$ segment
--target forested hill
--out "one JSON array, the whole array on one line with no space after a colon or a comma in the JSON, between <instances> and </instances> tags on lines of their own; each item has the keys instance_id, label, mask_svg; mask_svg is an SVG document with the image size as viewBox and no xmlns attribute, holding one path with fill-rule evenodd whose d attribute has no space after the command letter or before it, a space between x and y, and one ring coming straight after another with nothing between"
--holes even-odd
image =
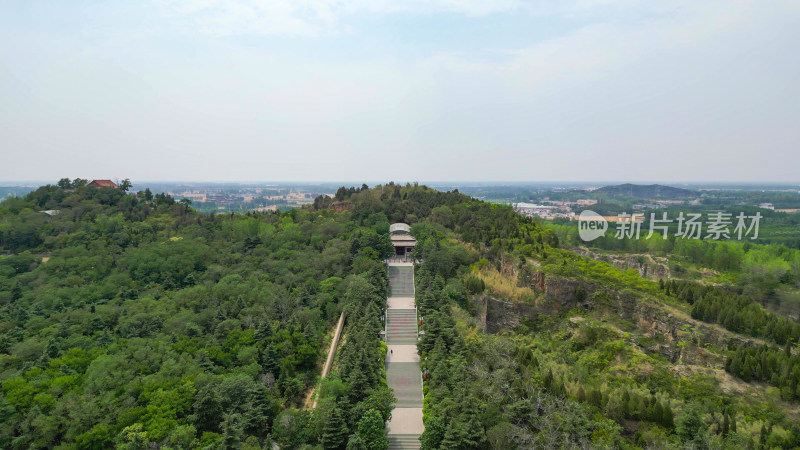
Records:
<instances>
[{"instance_id":1,"label":"forested hill","mask_svg":"<svg viewBox=\"0 0 800 450\"><path fill-rule=\"evenodd\" d=\"M9 199L0 205L0 244L5 255L0 260L0 448L71 446L82 448L139 448L163 445L174 448L262 447L268 437L287 446L296 440L320 441L320 425L303 425L311 419L307 412L293 409L316 380L328 333L344 306L384 302L386 276L381 259L390 251L387 218L377 215L360 224L348 214L296 210L283 214L213 216L198 213L167 195L82 186L45 186L22 198ZM380 384L380 367L371 359L371 368L352 367L359 374L360 392L338 407L344 442L356 429L367 404L387 415L391 408L391 395ZM353 349L360 355L379 349ZM297 432L308 427L307 437ZM377 338L363 343L375 346ZM352 375L342 370L343 380ZM373 318L379 323L379 308Z\"/></svg>"},{"instance_id":2,"label":"forested hill","mask_svg":"<svg viewBox=\"0 0 800 450\"><path fill-rule=\"evenodd\" d=\"M173 448L260 448L271 440L287 448L305 444L360 448L379 427L369 420L389 418L393 401L382 374L381 347L377 334L386 294L386 270L382 260L393 251L388 235L390 221L416 222L427 217L454 223L469 242L510 246L517 242L540 248L555 237L506 208L474 202L459 193L442 193L422 187L389 185L381 187L343 190L348 209L337 214L329 205L280 213L233 215L200 214L167 195L87 186L84 180L62 180L0 205L0 448L75 446L79 448L136 448L165 446ZM353 310L334 372L322 387L320 406L313 414L303 407L306 393L315 386L329 336L341 310ZM440 252L443 267L452 274L470 259L466 250L459 253Z\"/></svg>"},{"instance_id":3,"label":"forested hill","mask_svg":"<svg viewBox=\"0 0 800 450\"><path fill-rule=\"evenodd\" d=\"M276 444L281 448L374 449L388 446L385 427L395 402L383 369L386 347L379 339L387 292L386 257L392 254L389 223L406 222L417 240L415 276L422 335L418 344L424 376L423 449L605 448L795 448L800 447L800 358L796 347L800 324L768 312L748 297L717 288L653 280L562 250L554 233L507 207L414 185L341 188L334 198L320 197L306 208L280 213L203 215L166 195L86 186L83 181L63 180L0 205L0 448L263 448ZM326 380L318 378L334 325L343 310L347 317L341 346ZM313 389L319 406L312 411L307 400Z\"/></svg>"},{"instance_id":4,"label":"forested hill","mask_svg":"<svg viewBox=\"0 0 800 450\"><path fill-rule=\"evenodd\" d=\"M392 203L386 213L410 222L417 240L416 298L424 332L418 344L425 381L424 433L421 438L422 448L496 448L798 448L800 444L800 357L796 348L800 327L794 320L767 312L751 298L720 288L702 288L689 284L647 280L634 271L627 271L559 249L557 240L531 223L477 201L447 200L455 194L433 194L411 187L386 192L341 190L329 206L361 211ZM325 207L329 201L319 199L317 207Z\"/></svg>"},{"instance_id":5,"label":"forested hill","mask_svg":"<svg viewBox=\"0 0 800 450\"><path fill-rule=\"evenodd\" d=\"M646 199L654 199L658 198L665 199L679 199L692 198L698 195L696 192L691 190L656 184L648 185L622 184L620 185L605 186L596 190L597 193L624 195L637 198Z\"/></svg>"}]
</instances>

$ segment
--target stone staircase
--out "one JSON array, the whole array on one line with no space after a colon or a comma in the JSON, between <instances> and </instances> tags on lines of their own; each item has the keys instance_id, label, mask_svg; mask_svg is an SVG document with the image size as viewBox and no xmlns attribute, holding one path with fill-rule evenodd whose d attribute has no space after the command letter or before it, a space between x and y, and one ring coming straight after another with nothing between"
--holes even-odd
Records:
<instances>
[{"instance_id":1,"label":"stone staircase","mask_svg":"<svg viewBox=\"0 0 800 450\"><path fill-rule=\"evenodd\" d=\"M387 331L387 343L391 345L417 345L417 314L415 309L389 309L387 313L388 318Z\"/></svg>"},{"instance_id":2,"label":"stone staircase","mask_svg":"<svg viewBox=\"0 0 800 450\"><path fill-rule=\"evenodd\" d=\"M420 449L420 443L418 435L410 434L394 434L389 436L390 444L388 448L391 450L398 449Z\"/></svg>"},{"instance_id":3,"label":"stone staircase","mask_svg":"<svg viewBox=\"0 0 800 450\"><path fill-rule=\"evenodd\" d=\"M400 266L396 266L390 264L388 268L389 282L389 297L414 297L414 289L413 266L408 265Z\"/></svg>"},{"instance_id":4,"label":"stone staircase","mask_svg":"<svg viewBox=\"0 0 800 450\"><path fill-rule=\"evenodd\" d=\"M387 365L387 384L394 389L394 395L397 400L394 408L422 408L421 382L420 371L418 362L393 362Z\"/></svg>"},{"instance_id":5,"label":"stone staircase","mask_svg":"<svg viewBox=\"0 0 800 450\"><path fill-rule=\"evenodd\" d=\"M425 429L422 420L422 411L423 397L419 355L416 348L418 333L417 311L414 301L414 290L413 265L390 262L388 267L389 277L389 293L386 326L386 342L390 351L386 360L387 385L392 388L397 401L387 428L391 449L420 449L419 437Z\"/></svg>"}]
</instances>

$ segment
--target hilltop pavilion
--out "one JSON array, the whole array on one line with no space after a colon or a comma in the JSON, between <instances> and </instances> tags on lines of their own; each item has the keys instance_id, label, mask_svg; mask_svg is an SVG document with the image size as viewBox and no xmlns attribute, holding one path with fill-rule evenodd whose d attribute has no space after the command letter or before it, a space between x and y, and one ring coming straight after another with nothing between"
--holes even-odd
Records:
<instances>
[{"instance_id":1,"label":"hilltop pavilion","mask_svg":"<svg viewBox=\"0 0 800 450\"><path fill-rule=\"evenodd\" d=\"M410 226L404 223L395 223L390 226L390 237L395 249L395 255L404 258L408 258L416 243L416 239L410 234Z\"/></svg>"}]
</instances>

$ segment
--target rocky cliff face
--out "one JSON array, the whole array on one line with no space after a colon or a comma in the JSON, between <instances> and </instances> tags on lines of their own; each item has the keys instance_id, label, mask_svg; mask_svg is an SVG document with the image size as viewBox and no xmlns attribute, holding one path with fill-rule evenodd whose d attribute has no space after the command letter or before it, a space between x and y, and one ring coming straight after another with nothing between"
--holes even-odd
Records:
<instances>
[{"instance_id":1,"label":"rocky cliff face","mask_svg":"<svg viewBox=\"0 0 800 450\"><path fill-rule=\"evenodd\" d=\"M593 259L606 262L621 270L635 270L643 277L653 280L666 279L670 278L670 270L664 261L659 261L648 255L605 255L594 252L585 247L571 247L567 249L579 255Z\"/></svg>"},{"instance_id":2,"label":"rocky cliff face","mask_svg":"<svg viewBox=\"0 0 800 450\"><path fill-rule=\"evenodd\" d=\"M476 308L479 312L478 318L486 332L494 333L506 329L512 329L518 326L521 320L529 319L538 314L552 314L559 311L566 311L577 306L592 309L592 303L588 296L598 290L596 285L579 280L565 278L549 277L542 272L536 271L529 286L538 296L534 303L519 302L497 299L487 295L482 296L476 299Z\"/></svg>"},{"instance_id":3,"label":"rocky cliff face","mask_svg":"<svg viewBox=\"0 0 800 450\"><path fill-rule=\"evenodd\" d=\"M689 364L704 364L717 357L703 349L709 346L724 348L730 343L745 344L751 341L715 326L697 321L665 305L660 305L631 291L617 291L580 280L550 277L538 271L533 278L532 287L538 296L534 302L517 302L495 298L485 294L475 299L481 325L486 332L494 333L515 328L525 321L535 318L538 314L554 314L577 307L617 315L634 323L647 339L635 343L648 353L657 353L671 361Z\"/></svg>"}]
</instances>

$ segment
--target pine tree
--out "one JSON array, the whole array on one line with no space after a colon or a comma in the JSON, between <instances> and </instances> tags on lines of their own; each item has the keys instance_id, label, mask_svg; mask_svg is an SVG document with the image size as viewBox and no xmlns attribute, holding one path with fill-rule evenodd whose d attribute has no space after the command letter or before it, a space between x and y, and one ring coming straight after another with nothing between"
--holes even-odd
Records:
<instances>
[{"instance_id":1,"label":"pine tree","mask_svg":"<svg viewBox=\"0 0 800 450\"><path fill-rule=\"evenodd\" d=\"M338 407L334 407L323 429L321 440L322 445L326 449L338 449L342 448L347 444L349 433L347 426L343 417L341 411Z\"/></svg>"},{"instance_id":2,"label":"pine tree","mask_svg":"<svg viewBox=\"0 0 800 450\"><path fill-rule=\"evenodd\" d=\"M745 361L740 377L746 382L750 382L752 379L751 375L753 374L754 370L754 360L750 355Z\"/></svg>"},{"instance_id":3,"label":"pine tree","mask_svg":"<svg viewBox=\"0 0 800 450\"><path fill-rule=\"evenodd\" d=\"M265 320L261 320L258 325L255 336L255 340L261 341L265 340L269 338L273 335L272 328L269 322Z\"/></svg>"},{"instance_id":4,"label":"pine tree","mask_svg":"<svg viewBox=\"0 0 800 450\"><path fill-rule=\"evenodd\" d=\"M557 394L559 397L566 398L568 394L565 380L560 378L557 382L556 384L557 388Z\"/></svg>"},{"instance_id":5,"label":"pine tree","mask_svg":"<svg viewBox=\"0 0 800 450\"><path fill-rule=\"evenodd\" d=\"M706 430L706 425L703 420L702 413L699 406L693 403L685 404L681 411L677 420L676 433L685 440L693 440L703 435Z\"/></svg>"},{"instance_id":6,"label":"pine tree","mask_svg":"<svg viewBox=\"0 0 800 450\"><path fill-rule=\"evenodd\" d=\"M384 421L379 411L370 408L358 422L357 434L361 439L366 447L371 450L384 450L388 448L389 442Z\"/></svg>"},{"instance_id":7,"label":"pine tree","mask_svg":"<svg viewBox=\"0 0 800 450\"><path fill-rule=\"evenodd\" d=\"M548 371L543 380L544 386L547 390L552 390L554 377L553 376L552 369L548 369Z\"/></svg>"},{"instance_id":8,"label":"pine tree","mask_svg":"<svg viewBox=\"0 0 800 450\"><path fill-rule=\"evenodd\" d=\"M439 448L442 441L447 430L444 420L438 416L432 416L425 422L425 429L420 438L422 448L431 449Z\"/></svg>"},{"instance_id":9,"label":"pine tree","mask_svg":"<svg viewBox=\"0 0 800 450\"><path fill-rule=\"evenodd\" d=\"M672 428L674 425L674 417L672 409L670 405L666 403L662 410L662 415L661 424L666 428Z\"/></svg>"},{"instance_id":10,"label":"pine tree","mask_svg":"<svg viewBox=\"0 0 800 450\"><path fill-rule=\"evenodd\" d=\"M727 412L724 413L722 428L721 432L723 437L727 436L729 432L730 426L729 416Z\"/></svg>"},{"instance_id":11,"label":"pine tree","mask_svg":"<svg viewBox=\"0 0 800 450\"><path fill-rule=\"evenodd\" d=\"M57 357L59 353L59 349L54 340L50 339L48 342L45 352L45 353L49 358L53 358Z\"/></svg>"},{"instance_id":12,"label":"pine tree","mask_svg":"<svg viewBox=\"0 0 800 450\"><path fill-rule=\"evenodd\" d=\"M586 400L586 395L584 389L583 390L582 386L579 386L576 396L578 401L581 402L585 402Z\"/></svg>"},{"instance_id":13,"label":"pine tree","mask_svg":"<svg viewBox=\"0 0 800 450\"><path fill-rule=\"evenodd\" d=\"M272 374L276 379L279 375L279 363L277 351L273 345L269 344L263 353L264 358L263 367L265 371Z\"/></svg>"},{"instance_id":14,"label":"pine tree","mask_svg":"<svg viewBox=\"0 0 800 450\"><path fill-rule=\"evenodd\" d=\"M22 290L18 282L15 282L12 287L11 290L11 301L15 301L19 300L22 296Z\"/></svg>"},{"instance_id":15,"label":"pine tree","mask_svg":"<svg viewBox=\"0 0 800 450\"><path fill-rule=\"evenodd\" d=\"M194 411L193 422L200 431L217 431L220 423L220 418L222 414L222 407L218 391L215 386L208 384L202 388L197 392L193 406Z\"/></svg>"},{"instance_id":16,"label":"pine tree","mask_svg":"<svg viewBox=\"0 0 800 450\"><path fill-rule=\"evenodd\" d=\"M603 397L602 399L602 394L599 389L593 389L590 393L590 402L595 406L599 408L602 408L602 403Z\"/></svg>"},{"instance_id":17,"label":"pine tree","mask_svg":"<svg viewBox=\"0 0 800 450\"><path fill-rule=\"evenodd\" d=\"M220 428L223 435L223 443L226 448L239 448L245 433L243 427L241 414L229 413L224 415Z\"/></svg>"},{"instance_id":18,"label":"pine tree","mask_svg":"<svg viewBox=\"0 0 800 450\"><path fill-rule=\"evenodd\" d=\"M659 401L654 401L649 416L650 421L658 423L662 421L663 413L663 408Z\"/></svg>"},{"instance_id":19,"label":"pine tree","mask_svg":"<svg viewBox=\"0 0 800 450\"><path fill-rule=\"evenodd\" d=\"M621 399L621 403L622 413L624 417L630 417L632 412L635 408L633 402L631 401L631 397L630 393L626 390L624 390Z\"/></svg>"}]
</instances>

